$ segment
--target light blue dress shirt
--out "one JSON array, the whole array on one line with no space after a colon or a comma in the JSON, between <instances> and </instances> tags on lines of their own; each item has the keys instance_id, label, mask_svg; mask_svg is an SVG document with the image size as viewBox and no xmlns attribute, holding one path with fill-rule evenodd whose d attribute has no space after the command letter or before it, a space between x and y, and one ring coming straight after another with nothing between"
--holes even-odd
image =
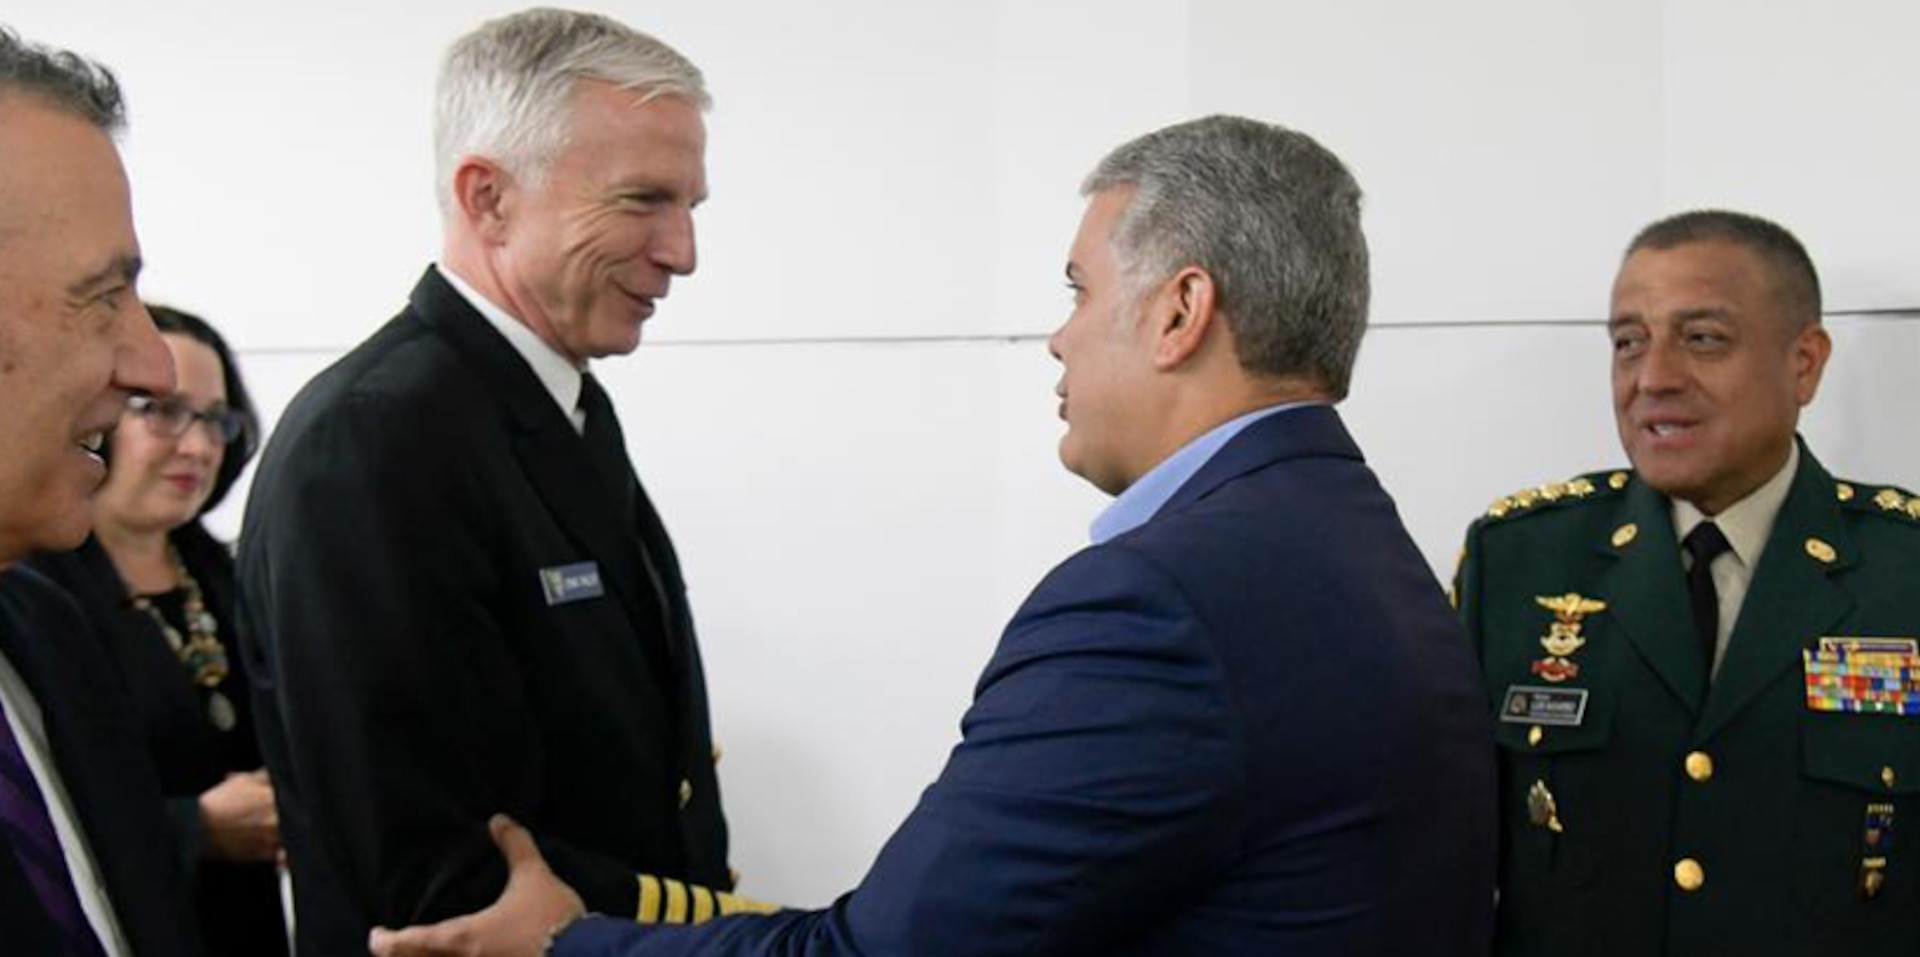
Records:
<instances>
[{"instance_id":1,"label":"light blue dress shirt","mask_svg":"<svg viewBox=\"0 0 1920 957\"><path fill-rule=\"evenodd\" d=\"M1253 411L1222 424L1193 440L1157 465L1118 496L1091 524L1090 537L1093 544L1102 544L1145 523L1229 441L1247 427L1264 418L1290 410L1324 403L1307 401L1286 403Z\"/></svg>"}]
</instances>

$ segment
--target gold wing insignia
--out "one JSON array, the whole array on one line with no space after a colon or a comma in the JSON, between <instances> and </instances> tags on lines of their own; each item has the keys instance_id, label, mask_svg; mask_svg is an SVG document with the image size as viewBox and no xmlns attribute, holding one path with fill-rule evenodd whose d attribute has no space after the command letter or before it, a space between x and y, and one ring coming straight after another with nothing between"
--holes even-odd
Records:
<instances>
[{"instance_id":1,"label":"gold wing insignia","mask_svg":"<svg viewBox=\"0 0 1920 957\"><path fill-rule=\"evenodd\" d=\"M1571 623L1578 622L1586 616L1604 610L1608 605L1603 601L1589 598L1570 592L1559 596L1536 596L1535 600L1538 605L1553 612L1558 620Z\"/></svg>"}]
</instances>

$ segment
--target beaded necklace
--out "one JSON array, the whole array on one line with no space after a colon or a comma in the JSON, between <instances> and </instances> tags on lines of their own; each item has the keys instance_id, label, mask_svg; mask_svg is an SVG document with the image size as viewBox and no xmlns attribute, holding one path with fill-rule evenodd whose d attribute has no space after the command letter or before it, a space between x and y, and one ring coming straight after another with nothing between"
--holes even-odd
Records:
<instances>
[{"instance_id":1,"label":"beaded necklace","mask_svg":"<svg viewBox=\"0 0 1920 957\"><path fill-rule=\"evenodd\" d=\"M209 720L220 731L232 730L238 720L233 703L216 687L227 677L229 666L226 651L218 636L218 622L205 605L203 593L197 581L187 569L176 548L169 543L168 554L184 593L183 616L188 633L183 636L146 594L132 597L132 605L150 617L179 658L191 681L200 688L210 690L206 705Z\"/></svg>"}]
</instances>

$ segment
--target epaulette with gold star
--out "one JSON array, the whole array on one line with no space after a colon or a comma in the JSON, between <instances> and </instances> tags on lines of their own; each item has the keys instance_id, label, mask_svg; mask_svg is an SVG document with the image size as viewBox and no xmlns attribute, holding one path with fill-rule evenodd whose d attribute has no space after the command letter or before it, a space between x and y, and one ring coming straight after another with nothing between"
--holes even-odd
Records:
<instances>
[{"instance_id":1,"label":"epaulette with gold star","mask_svg":"<svg viewBox=\"0 0 1920 957\"><path fill-rule=\"evenodd\" d=\"M1840 503L1851 510L1877 514L1911 523L1920 524L1920 497L1904 489L1892 486L1871 486L1845 481L1836 481L1834 494Z\"/></svg>"},{"instance_id":2,"label":"epaulette with gold star","mask_svg":"<svg viewBox=\"0 0 1920 957\"><path fill-rule=\"evenodd\" d=\"M1628 471L1592 472L1566 481L1525 488L1495 500L1486 511L1486 518L1497 520L1529 513L1545 505L1579 501L1618 492L1626 487L1630 479Z\"/></svg>"}]
</instances>

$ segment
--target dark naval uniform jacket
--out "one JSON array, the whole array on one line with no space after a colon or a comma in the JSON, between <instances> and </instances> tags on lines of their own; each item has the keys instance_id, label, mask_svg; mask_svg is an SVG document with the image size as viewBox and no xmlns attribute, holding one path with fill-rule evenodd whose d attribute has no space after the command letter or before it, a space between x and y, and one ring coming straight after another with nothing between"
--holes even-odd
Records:
<instances>
[{"instance_id":1,"label":"dark naval uniform jacket","mask_svg":"<svg viewBox=\"0 0 1920 957\"><path fill-rule=\"evenodd\" d=\"M276 791L293 876L299 953L364 955L368 926L429 922L485 907L504 887L505 868L485 829L488 815L504 811L529 826L554 869L596 912L637 915L640 870L728 888L727 839L716 783L704 680L681 574L666 530L625 466L628 488L620 491L521 355L434 270L427 271L400 315L306 386L288 408L263 456L247 509L238 563L258 727Z\"/></svg>"},{"instance_id":2,"label":"dark naval uniform jacket","mask_svg":"<svg viewBox=\"0 0 1920 957\"><path fill-rule=\"evenodd\" d=\"M1497 955L1827 955L1920 952L1920 714L1827 709L1847 697L1860 709L1867 693L1818 689L1821 653L1854 638L1894 639L1898 648L1920 639L1920 503L1901 489L1835 480L1803 446L1797 471L1759 561L1710 690L1696 639L1670 501L1626 472L1599 473L1506 496L1471 528L1455 587L1460 614L1477 645L1498 727L1502 837Z\"/></svg>"}]
</instances>

